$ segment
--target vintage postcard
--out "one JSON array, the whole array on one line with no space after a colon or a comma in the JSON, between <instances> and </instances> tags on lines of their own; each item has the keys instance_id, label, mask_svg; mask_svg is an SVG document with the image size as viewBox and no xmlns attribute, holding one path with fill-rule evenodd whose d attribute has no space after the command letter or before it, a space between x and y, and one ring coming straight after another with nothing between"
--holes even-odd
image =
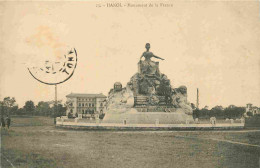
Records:
<instances>
[{"instance_id":1,"label":"vintage postcard","mask_svg":"<svg viewBox=\"0 0 260 168\"><path fill-rule=\"evenodd\" d=\"M155 167L170 168L207 168L211 167L260 168L260 2L256 0L148 0L136 1L132 0L48 1L12 1L0 0L0 70L1 168L43 168L123 168L151 168Z\"/></svg>"}]
</instances>

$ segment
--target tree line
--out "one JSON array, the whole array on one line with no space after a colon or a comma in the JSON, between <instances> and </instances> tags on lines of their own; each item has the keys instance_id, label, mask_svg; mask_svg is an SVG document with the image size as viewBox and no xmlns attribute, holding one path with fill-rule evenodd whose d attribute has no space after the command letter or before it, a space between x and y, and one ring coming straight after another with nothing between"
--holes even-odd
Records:
<instances>
[{"instance_id":1,"label":"tree line","mask_svg":"<svg viewBox=\"0 0 260 168\"><path fill-rule=\"evenodd\" d=\"M219 119L227 119L225 118L231 119L235 119L243 117L245 112L245 107L237 107L233 105L227 106L229 107L224 108L221 106L216 106L209 110L207 107L200 109L194 108L193 111L193 117L195 118L204 119L208 119L212 117L215 117Z\"/></svg>"},{"instance_id":2,"label":"tree line","mask_svg":"<svg viewBox=\"0 0 260 168\"><path fill-rule=\"evenodd\" d=\"M40 101L36 106L35 103L31 100L29 100L25 102L24 106L19 108L14 97L5 97L4 99L0 101L0 114L3 115L21 115L40 116L44 116L57 117L66 115L66 111L67 107L69 105L69 101L63 104L59 100L56 106L54 101ZM194 104L192 104L193 112L193 117L195 118L204 119L208 119L211 117L215 117L221 119L227 119L225 118L233 119L240 118L244 115L245 111L245 107L237 107L233 105L227 106L229 107L224 108L221 106L216 106L209 110L207 106L201 109L197 109Z\"/></svg>"},{"instance_id":3,"label":"tree line","mask_svg":"<svg viewBox=\"0 0 260 168\"><path fill-rule=\"evenodd\" d=\"M62 104L61 101L58 101L57 106L54 101L41 101L36 104L31 100L26 101L24 105L24 106L19 108L14 97L5 97L4 99L0 101L0 112L2 116L5 115L21 115L40 116L44 116L57 117L66 115L66 104Z\"/></svg>"}]
</instances>

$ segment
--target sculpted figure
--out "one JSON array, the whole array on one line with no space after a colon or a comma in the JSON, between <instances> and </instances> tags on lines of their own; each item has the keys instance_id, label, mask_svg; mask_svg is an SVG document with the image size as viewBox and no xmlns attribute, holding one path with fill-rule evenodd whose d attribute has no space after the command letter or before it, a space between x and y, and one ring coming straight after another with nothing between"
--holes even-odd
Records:
<instances>
[{"instance_id":1,"label":"sculpted figure","mask_svg":"<svg viewBox=\"0 0 260 168\"><path fill-rule=\"evenodd\" d=\"M115 84L114 82L114 86L112 90L111 88L109 92L108 95L112 95L113 93L122 91L122 84L120 82L116 82Z\"/></svg>"},{"instance_id":2,"label":"sculpted figure","mask_svg":"<svg viewBox=\"0 0 260 168\"><path fill-rule=\"evenodd\" d=\"M167 77L166 75L162 74L161 77L161 81L157 87L156 86L157 91L156 89L158 95L162 96L166 96L166 95L170 96L171 94L171 88L170 81Z\"/></svg>"},{"instance_id":3,"label":"sculpted figure","mask_svg":"<svg viewBox=\"0 0 260 168\"><path fill-rule=\"evenodd\" d=\"M172 103L175 107L183 109L185 113L191 115L192 113L192 109L190 104L187 100L187 87L185 86L180 86L179 88L175 89L174 89L173 93L174 93L172 97Z\"/></svg>"},{"instance_id":4,"label":"sculpted figure","mask_svg":"<svg viewBox=\"0 0 260 168\"><path fill-rule=\"evenodd\" d=\"M150 62L152 57L159 59L164 60L164 59L154 55L153 53L149 51L150 49L150 44L148 43L146 43L146 47L145 45L146 50L140 58L141 61L142 57L145 57L145 61Z\"/></svg>"},{"instance_id":5,"label":"sculpted figure","mask_svg":"<svg viewBox=\"0 0 260 168\"><path fill-rule=\"evenodd\" d=\"M164 59L154 55L153 53L149 51L150 47L150 45L148 42L145 47L146 47L146 51L144 52L140 58L140 63L139 64L141 73L149 75L155 75L159 76L160 75L158 66L158 62L155 62L150 59L153 57L159 59L164 60ZM143 61L141 60L142 58L143 57L146 59Z\"/></svg>"},{"instance_id":6,"label":"sculpted figure","mask_svg":"<svg viewBox=\"0 0 260 168\"><path fill-rule=\"evenodd\" d=\"M114 88L112 92L111 90L108 97L107 106L107 110L113 111L119 113L126 111L129 108L133 107L134 103L134 98L133 93L131 90L130 86L127 85L126 88L122 88L122 84L120 82L116 82L114 85Z\"/></svg>"},{"instance_id":7,"label":"sculpted figure","mask_svg":"<svg viewBox=\"0 0 260 168\"><path fill-rule=\"evenodd\" d=\"M114 85L114 91L119 92L117 91L122 91L122 84L120 82L116 82Z\"/></svg>"}]
</instances>

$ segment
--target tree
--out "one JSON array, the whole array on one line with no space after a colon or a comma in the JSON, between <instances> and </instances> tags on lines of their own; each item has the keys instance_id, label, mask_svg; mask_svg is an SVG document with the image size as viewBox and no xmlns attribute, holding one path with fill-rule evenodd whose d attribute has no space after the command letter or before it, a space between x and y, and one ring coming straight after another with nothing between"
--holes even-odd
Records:
<instances>
[{"instance_id":1,"label":"tree","mask_svg":"<svg viewBox=\"0 0 260 168\"><path fill-rule=\"evenodd\" d=\"M15 114L15 116L18 112L18 105L16 105L10 108L10 114Z\"/></svg>"},{"instance_id":2,"label":"tree","mask_svg":"<svg viewBox=\"0 0 260 168\"><path fill-rule=\"evenodd\" d=\"M249 116L252 117L253 115L253 113L252 112L248 112L246 113L248 117Z\"/></svg>"},{"instance_id":3,"label":"tree","mask_svg":"<svg viewBox=\"0 0 260 168\"><path fill-rule=\"evenodd\" d=\"M14 97L10 98L11 97L5 97L3 101L5 105L5 106L9 107L13 107L15 102L16 102L16 101Z\"/></svg>"},{"instance_id":4,"label":"tree","mask_svg":"<svg viewBox=\"0 0 260 168\"><path fill-rule=\"evenodd\" d=\"M49 102L40 101L39 103L38 101L38 105L37 105L35 110L37 115L41 115L46 116L50 115L51 110Z\"/></svg>"},{"instance_id":5,"label":"tree","mask_svg":"<svg viewBox=\"0 0 260 168\"><path fill-rule=\"evenodd\" d=\"M221 106L218 105L214 107L210 110L219 110L223 111L225 109Z\"/></svg>"},{"instance_id":6,"label":"tree","mask_svg":"<svg viewBox=\"0 0 260 168\"><path fill-rule=\"evenodd\" d=\"M58 114L56 115L61 116L65 116L66 114L66 109L68 109L61 104L58 104L57 109Z\"/></svg>"},{"instance_id":7,"label":"tree","mask_svg":"<svg viewBox=\"0 0 260 168\"><path fill-rule=\"evenodd\" d=\"M199 118L200 116L200 110L199 109L195 109L194 111L193 109L193 116L194 120L195 118Z\"/></svg>"},{"instance_id":8,"label":"tree","mask_svg":"<svg viewBox=\"0 0 260 168\"><path fill-rule=\"evenodd\" d=\"M3 99L4 100L0 102L1 109L1 113L2 115L6 113L9 115L10 115L11 108L12 109L15 105L15 103L16 101L14 97L10 98L11 97L6 97Z\"/></svg>"},{"instance_id":9,"label":"tree","mask_svg":"<svg viewBox=\"0 0 260 168\"><path fill-rule=\"evenodd\" d=\"M216 106L212 108L210 114L211 117L224 118L224 108L221 106Z\"/></svg>"},{"instance_id":10,"label":"tree","mask_svg":"<svg viewBox=\"0 0 260 168\"><path fill-rule=\"evenodd\" d=\"M17 115L25 115L26 113L25 109L23 108L19 108L17 111Z\"/></svg>"},{"instance_id":11,"label":"tree","mask_svg":"<svg viewBox=\"0 0 260 168\"><path fill-rule=\"evenodd\" d=\"M206 105L203 109L208 110L210 108Z\"/></svg>"},{"instance_id":12,"label":"tree","mask_svg":"<svg viewBox=\"0 0 260 168\"><path fill-rule=\"evenodd\" d=\"M34 102L30 100L28 101L26 101L24 108L25 109L27 114L29 114L33 115L33 113L35 109Z\"/></svg>"},{"instance_id":13,"label":"tree","mask_svg":"<svg viewBox=\"0 0 260 168\"><path fill-rule=\"evenodd\" d=\"M66 114L66 109L68 108L64 107L60 102L58 105L57 103L57 107L55 104L52 108L52 113L53 111L52 116L54 117L58 117L67 115Z\"/></svg>"},{"instance_id":14,"label":"tree","mask_svg":"<svg viewBox=\"0 0 260 168\"><path fill-rule=\"evenodd\" d=\"M224 114L225 112L225 117L228 118L241 118L245 112L245 108L244 107L240 107L230 106L226 108L225 107Z\"/></svg>"},{"instance_id":15,"label":"tree","mask_svg":"<svg viewBox=\"0 0 260 168\"><path fill-rule=\"evenodd\" d=\"M196 110L196 107L194 103L191 103L191 106L193 110Z\"/></svg>"},{"instance_id":16,"label":"tree","mask_svg":"<svg viewBox=\"0 0 260 168\"><path fill-rule=\"evenodd\" d=\"M0 106L1 114L2 117L6 112L7 110L7 107L5 106L3 101L0 101L0 104L1 108Z\"/></svg>"}]
</instances>

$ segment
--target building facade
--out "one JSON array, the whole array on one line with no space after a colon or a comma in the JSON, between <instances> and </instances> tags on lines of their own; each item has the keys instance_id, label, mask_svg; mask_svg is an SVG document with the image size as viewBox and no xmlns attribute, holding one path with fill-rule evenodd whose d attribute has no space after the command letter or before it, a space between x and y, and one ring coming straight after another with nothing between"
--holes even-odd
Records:
<instances>
[{"instance_id":1,"label":"building facade","mask_svg":"<svg viewBox=\"0 0 260 168\"><path fill-rule=\"evenodd\" d=\"M70 113L74 116L76 116L76 114L81 114L84 116L91 114L102 114L104 109L106 98L106 96L101 93L102 94L86 94L72 93L66 96L68 104L67 110L66 114L68 115Z\"/></svg>"},{"instance_id":2,"label":"building facade","mask_svg":"<svg viewBox=\"0 0 260 168\"><path fill-rule=\"evenodd\" d=\"M249 112L253 113L251 114L253 115L260 114L260 108L257 107L252 105L253 104L249 103L246 105L246 114Z\"/></svg>"}]
</instances>

